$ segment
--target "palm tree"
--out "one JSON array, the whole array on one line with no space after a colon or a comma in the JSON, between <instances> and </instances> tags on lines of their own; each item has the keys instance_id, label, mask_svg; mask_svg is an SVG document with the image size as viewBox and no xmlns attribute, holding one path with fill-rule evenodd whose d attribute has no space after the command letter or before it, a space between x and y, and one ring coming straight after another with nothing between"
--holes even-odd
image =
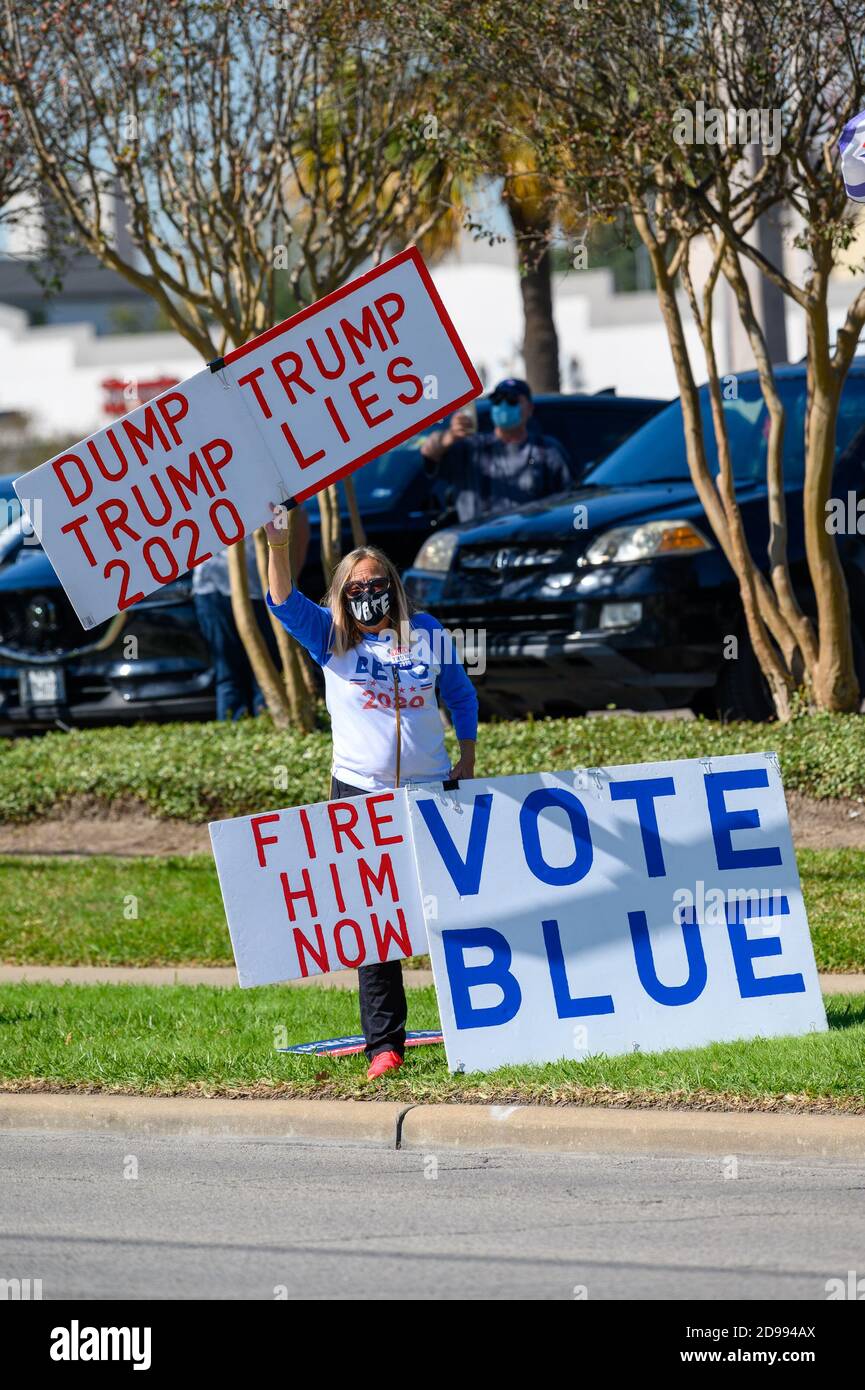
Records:
<instances>
[{"instance_id":1,"label":"palm tree","mask_svg":"<svg viewBox=\"0 0 865 1390\"><path fill-rule=\"evenodd\" d=\"M532 159L530 149L502 140L506 172L504 177L502 197L515 233L524 317L523 355L527 380L533 392L558 392L560 388L559 352L558 337L553 314L551 247L555 226L555 201Z\"/></svg>"}]
</instances>

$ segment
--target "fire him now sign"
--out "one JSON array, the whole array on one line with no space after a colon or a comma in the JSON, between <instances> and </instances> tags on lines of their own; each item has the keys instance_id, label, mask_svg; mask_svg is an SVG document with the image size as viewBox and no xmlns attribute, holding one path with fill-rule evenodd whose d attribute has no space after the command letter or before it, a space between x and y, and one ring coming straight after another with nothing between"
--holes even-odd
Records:
<instances>
[{"instance_id":1,"label":"fire him now sign","mask_svg":"<svg viewBox=\"0 0 865 1390\"><path fill-rule=\"evenodd\" d=\"M409 248L17 480L16 492L84 628L93 628L268 521L271 501L290 499L300 502L473 399L483 388L417 250Z\"/></svg>"},{"instance_id":2,"label":"fire him now sign","mask_svg":"<svg viewBox=\"0 0 865 1390\"><path fill-rule=\"evenodd\" d=\"M241 987L309 977L336 970L389 961L425 952L428 946L404 790L382 792L210 823L210 836Z\"/></svg>"}]
</instances>

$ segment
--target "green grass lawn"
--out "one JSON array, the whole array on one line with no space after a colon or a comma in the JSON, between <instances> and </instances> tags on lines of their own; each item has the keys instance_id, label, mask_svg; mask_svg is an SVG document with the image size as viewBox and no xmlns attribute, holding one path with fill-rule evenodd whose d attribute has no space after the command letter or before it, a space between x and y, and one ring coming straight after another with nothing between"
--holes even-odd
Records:
<instances>
[{"instance_id":1,"label":"green grass lawn","mask_svg":"<svg viewBox=\"0 0 865 1390\"><path fill-rule=\"evenodd\" d=\"M410 1050L403 1071L372 1086L366 1082L364 1057L332 1058L291 1057L277 1052L275 1046L358 1031L357 998L355 992L271 987L242 992L204 987L90 986L0 985L0 1089L78 1088L161 1094L351 1097L421 1100L691 1106L710 1108L865 1111L865 996L838 996L827 999L830 1032L799 1037L712 1045L705 1048L501 1069L484 1075L450 1076L441 1046ZM427 988L410 992L409 1027L430 1028L438 1023L434 990Z\"/></svg>"},{"instance_id":2,"label":"green grass lawn","mask_svg":"<svg viewBox=\"0 0 865 1390\"><path fill-rule=\"evenodd\" d=\"M214 862L208 855L190 857L116 858L109 856L75 860L0 858L0 960L6 963L131 965L189 963L223 965L234 963Z\"/></svg>"},{"instance_id":3,"label":"green grass lawn","mask_svg":"<svg viewBox=\"0 0 865 1390\"><path fill-rule=\"evenodd\" d=\"M134 802L161 816L198 821L247 814L272 806L311 803L328 796L331 743L324 716L312 734L274 731L268 717L229 723L151 725L47 733L36 742L26 739L0 741L0 821L27 821L78 795L109 806ZM804 715L785 725L647 719L634 717L509 721L482 725L478 737L478 769L483 775L497 775L768 750L778 752L786 788L822 798L865 795L865 720L858 715Z\"/></svg>"},{"instance_id":4,"label":"green grass lawn","mask_svg":"<svg viewBox=\"0 0 865 1390\"><path fill-rule=\"evenodd\" d=\"M121 859L107 856L76 860L27 859L0 856L0 960L6 963L116 965L231 964L233 959L213 862L210 856ZM851 972L865 969L865 852L853 850L801 850L798 857L819 970Z\"/></svg>"}]
</instances>

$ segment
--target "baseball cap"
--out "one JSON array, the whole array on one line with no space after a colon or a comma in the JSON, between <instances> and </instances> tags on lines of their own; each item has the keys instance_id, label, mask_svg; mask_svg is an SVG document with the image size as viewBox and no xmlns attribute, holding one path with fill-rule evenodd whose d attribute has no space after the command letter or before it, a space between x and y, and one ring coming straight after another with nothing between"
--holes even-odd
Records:
<instances>
[{"instance_id":1,"label":"baseball cap","mask_svg":"<svg viewBox=\"0 0 865 1390\"><path fill-rule=\"evenodd\" d=\"M490 394L490 398L492 402L511 396L523 396L530 401L532 400L532 393L528 383L524 380L516 378L506 378L499 382Z\"/></svg>"}]
</instances>

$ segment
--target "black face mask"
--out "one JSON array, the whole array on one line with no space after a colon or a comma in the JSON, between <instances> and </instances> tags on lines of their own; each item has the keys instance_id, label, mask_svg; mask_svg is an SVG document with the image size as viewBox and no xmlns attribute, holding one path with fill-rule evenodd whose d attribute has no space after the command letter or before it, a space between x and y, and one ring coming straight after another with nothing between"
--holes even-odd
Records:
<instances>
[{"instance_id":1,"label":"black face mask","mask_svg":"<svg viewBox=\"0 0 865 1390\"><path fill-rule=\"evenodd\" d=\"M387 585L383 590L375 580L365 585L361 591L348 599L349 608L356 621L367 626L374 626L390 613L391 595L391 586Z\"/></svg>"}]
</instances>

